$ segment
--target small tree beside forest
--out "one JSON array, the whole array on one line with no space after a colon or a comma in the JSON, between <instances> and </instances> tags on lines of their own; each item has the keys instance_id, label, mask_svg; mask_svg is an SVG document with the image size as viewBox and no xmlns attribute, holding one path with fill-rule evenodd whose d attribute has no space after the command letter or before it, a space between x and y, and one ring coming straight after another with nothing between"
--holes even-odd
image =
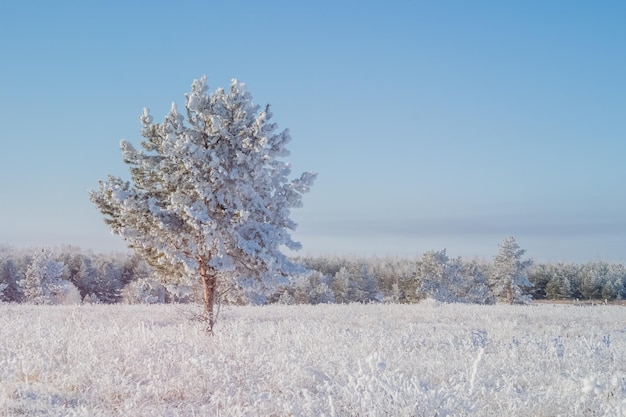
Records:
<instances>
[{"instance_id":1,"label":"small tree beside forest","mask_svg":"<svg viewBox=\"0 0 626 417\"><path fill-rule=\"evenodd\" d=\"M206 81L205 77L193 82L191 92L186 95L185 118L173 104L163 123L155 123L147 108L141 115L143 150L137 150L127 141L120 142L124 160L130 167L131 182L112 176L101 182L98 190L89 192L91 201L97 205L114 234L119 235L153 267L179 275L181 271L201 281L204 294L204 312L208 330L213 331L215 302L221 293L231 288L249 289L257 293L274 289L288 281L288 276L299 269L280 250L281 246L294 250L300 249L300 244L292 240L290 233L297 225L290 218L290 209L302 206L302 194L309 191L316 175L307 171L295 179L289 180L290 165L280 159L289 155L286 146L291 139L288 130L277 131L269 106L262 108L254 104L243 83L233 80L229 90L218 89L209 95Z\"/></svg>"},{"instance_id":2,"label":"small tree beside forest","mask_svg":"<svg viewBox=\"0 0 626 417\"><path fill-rule=\"evenodd\" d=\"M497 299L509 303L519 302L524 303L530 300L530 295L524 294L523 289L532 287L533 285L528 278L528 270L533 263L531 259L521 259L526 251L521 249L513 237L509 236L499 246L499 253L494 257L493 266L491 272L490 281L492 292Z\"/></svg>"}]
</instances>

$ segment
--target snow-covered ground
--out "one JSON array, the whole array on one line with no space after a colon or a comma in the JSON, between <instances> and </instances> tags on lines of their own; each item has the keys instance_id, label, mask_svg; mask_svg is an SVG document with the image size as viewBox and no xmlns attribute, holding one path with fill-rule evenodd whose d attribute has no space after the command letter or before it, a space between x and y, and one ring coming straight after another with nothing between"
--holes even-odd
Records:
<instances>
[{"instance_id":1,"label":"snow-covered ground","mask_svg":"<svg viewBox=\"0 0 626 417\"><path fill-rule=\"evenodd\" d=\"M169 305L137 306L116 305L54 306L0 305L0 416L432 416L618 416L626 414L626 309L618 306L579 307L566 305L506 306L449 305L427 302L417 305L344 305L229 307L222 310L214 337L206 336L200 324L189 319L184 307Z\"/></svg>"}]
</instances>

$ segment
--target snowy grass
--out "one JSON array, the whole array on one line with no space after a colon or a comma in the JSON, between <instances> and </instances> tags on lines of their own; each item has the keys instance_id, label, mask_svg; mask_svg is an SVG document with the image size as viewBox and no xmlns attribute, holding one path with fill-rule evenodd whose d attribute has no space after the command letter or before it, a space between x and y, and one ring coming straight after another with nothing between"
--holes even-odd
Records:
<instances>
[{"instance_id":1,"label":"snowy grass","mask_svg":"<svg viewBox=\"0 0 626 417\"><path fill-rule=\"evenodd\" d=\"M138 306L115 305L53 306L0 305L0 416L467 416L626 416L626 309L616 306L498 306L448 305L428 302L417 305L347 305L230 307L223 310L213 338L205 335L200 324L188 320L178 307L170 305Z\"/></svg>"}]
</instances>

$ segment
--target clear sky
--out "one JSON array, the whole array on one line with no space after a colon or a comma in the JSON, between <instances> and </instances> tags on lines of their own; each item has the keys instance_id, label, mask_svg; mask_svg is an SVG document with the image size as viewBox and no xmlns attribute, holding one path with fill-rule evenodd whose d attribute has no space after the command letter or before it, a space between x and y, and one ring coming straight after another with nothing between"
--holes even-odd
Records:
<instances>
[{"instance_id":1,"label":"clear sky","mask_svg":"<svg viewBox=\"0 0 626 417\"><path fill-rule=\"evenodd\" d=\"M231 77L245 81L257 104L272 103L275 122L292 132L291 157L295 175L305 170L319 171L318 182L293 216L300 226L294 236L304 244L303 254L415 255L430 249L447 248L449 256L492 258L500 241L510 234L536 260L585 262L591 260L626 261L626 9L625 1L291 1L6 1L0 14L0 186L0 243L21 246L69 244L100 251L120 250L125 247L120 238L111 235L87 193L109 174L127 176L119 148L121 138L140 143L138 115L147 106L159 122L175 100L181 108L192 81L206 73L212 90L229 84Z\"/></svg>"}]
</instances>

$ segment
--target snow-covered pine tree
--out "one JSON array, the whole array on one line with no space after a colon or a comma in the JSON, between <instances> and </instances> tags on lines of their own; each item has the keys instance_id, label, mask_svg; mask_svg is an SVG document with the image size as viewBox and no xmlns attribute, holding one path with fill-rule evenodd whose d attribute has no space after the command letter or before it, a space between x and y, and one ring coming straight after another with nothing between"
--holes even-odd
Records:
<instances>
[{"instance_id":1,"label":"snow-covered pine tree","mask_svg":"<svg viewBox=\"0 0 626 417\"><path fill-rule=\"evenodd\" d=\"M486 267L475 260L466 261L462 261L461 258L452 259L450 263L457 264L456 269L458 273L459 280L457 285L456 296L459 302L485 304L493 304L495 301L491 293L491 289L489 288L488 279L485 272Z\"/></svg>"},{"instance_id":2,"label":"snow-covered pine tree","mask_svg":"<svg viewBox=\"0 0 626 417\"><path fill-rule=\"evenodd\" d=\"M491 285L492 291L497 299L504 300L508 303L521 302L527 302L529 297L524 296L522 289L526 287L532 287L533 284L529 281L527 272L533 261L530 259L523 260L522 258L526 251L521 249L513 237L509 236L499 246L499 252L494 258L493 267L491 271Z\"/></svg>"},{"instance_id":3,"label":"snow-covered pine tree","mask_svg":"<svg viewBox=\"0 0 626 417\"><path fill-rule=\"evenodd\" d=\"M140 117L144 150L138 151L127 140L120 143L125 162L130 165L132 183L112 176L100 183L99 190L90 192L90 198L100 209L113 233L119 235L153 266L184 267L188 274L198 278L203 285L205 314L208 330L212 331L214 323L214 305L218 291L231 287L252 287L256 290L271 289L285 282L295 266L280 250L281 245L293 250L300 249L300 244L292 240L289 232L297 226L290 218L290 208L301 207L303 194L309 191L316 175L306 171L298 179L289 180L290 166L279 158L289 155L286 145L291 139L288 130L276 132L277 125L270 122L272 115L268 105L263 109L254 104L243 83L233 80L227 93L221 88L209 95L206 81L204 77L193 82L191 92L186 95L186 122L174 103L163 123L155 124L147 108Z\"/></svg>"},{"instance_id":4,"label":"snow-covered pine tree","mask_svg":"<svg viewBox=\"0 0 626 417\"><path fill-rule=\"evenodd\" d=\"M416 265L416 279L419 284L416 294L419 297L427 297L438 301L449 302L457 301L455 293L458 279L457 271L458 267L451 263L446 253L446 249L438 251L428 251L421 256Z\"/></svg>"},{"instance_id":5,"label":"snow-covered pine tree","mask_svg":"<svg viewBox=\"0 0 626 417\"><path fill-rule=\"evenodd\" d=\"M447 256L446 249L438 251L428 251L419 258L416 265L415 278L419 282L415 293L418 298L429 297L437 301L448 302L479 303L484 304L491 302L489 289L486 278L480 265L476 261L464 262L460 257L451 259Z\"/></svg>"},{"instance_id":6,"label":"snow-covered pine tree","mask_svg":"<svg viewBox=\"0 0 626 417\"><path fill-rule=\"evenodd\" d=\"M17 302L21 297L21 291L18 282L20 279L18 270L13 259L7 258L0 261L0 286L5 287L0 295L0 300Z\"/></svg>"},{"instance_id":7,"label":"snow-covered pine tree","mask_svg":"<svg viewBox=\"0 0 626 417\"><path fill-rule=\"evenodd\" d=\"M343 265L336 273L333 278L333 281L331 285L331 288L333 291L335 302L341 304L345 303L350 302L349 295L350 282L352 278L350 271Z\"/></svg>"},{"instance_id":8,"label":"snow-covered pine tree","mask_svg":"<svg viewBox=\"0 0 626 417\"><path fill-rule=\"evenodd\" d=\"M545 293L547 298L555 300L556 299L563 299L570 298L571 294L571 286L569 281L567 277L557 271L546 284L545 289Z\"/></svg>"},{"instance_id":9,"label":"snow-covered pine tree","mask_svg":"<svg viewBox=\"0 0 626 417\"><path fill-rule=\"evenodd\" d=\"M44 249L33 256L32 261L26 270L24 278L18 282L27 301L36 304L49 304L52 300L52 296L57 295L63 282L62 277L64 270L64 263L53 260L48 250Z\"/></svg>"},{"instance_id":10,"label":"snow-covered pine tree","mask_svg":"<svg viewBox=\"0 0 626 417\"><path fill-rule=\"evenodd\" d=\"M605 284L609 269L608 263L600 261L587 264L581 272L580 289L581 295L585 298L590 299L597 299L602 297L602 290Z\"/></svg>"},{"instance_id":11,"label":"snow-covered pine tree","mask_svg":"<svg viewBox=\"0 0 626 417\"><path fill-rule=\"evenodd\" d=\"M123 264L118 264L104 257L99 257L96 261L94 267L94 276L93 278L95 289L91 294L96 296L100 302L111 304L116 302L119 300L123 286L122 277L124 270Z\"/></svg>"},{"instance_id":12,"label":"snow-covered pine tree","mask_svg":"<svg viewBox=\"0 0 626 417\"><path fill-rule=\"evenodd\" d=\"M365 262L363 262L361 266L361 288L363 292L365 297L364 302L379 302L383 300L383 296L378 290L378 280L375 274L374 274L370 265Z\"/></svg>"},{"instance_id":13,"label":"snow-covered pine tree","mask_svg":"<svg viewBox=\"0 0 626 417\"><path fill-rule=\"evenodd\" d=\"M74 284L79 290L83 298L89 295L95 294L97 290L96 286L95 277L97 273L94 267L92 258L82 253L74 253L66 262L69 272L68 280Z\"/></svg>"},{"instance_id":14,"label":"snow-covered pine tree","mask_svg":"<svg viewBox=\"0 0 626 417\"><path fill-rule=\"evenodd\" d=\"M334 302L334 297L332 289L329 285L330 277L324 275L318 271L313 271L308 278L307 292L309 304L328 304Z\"/></svg>"}]
</instances>

